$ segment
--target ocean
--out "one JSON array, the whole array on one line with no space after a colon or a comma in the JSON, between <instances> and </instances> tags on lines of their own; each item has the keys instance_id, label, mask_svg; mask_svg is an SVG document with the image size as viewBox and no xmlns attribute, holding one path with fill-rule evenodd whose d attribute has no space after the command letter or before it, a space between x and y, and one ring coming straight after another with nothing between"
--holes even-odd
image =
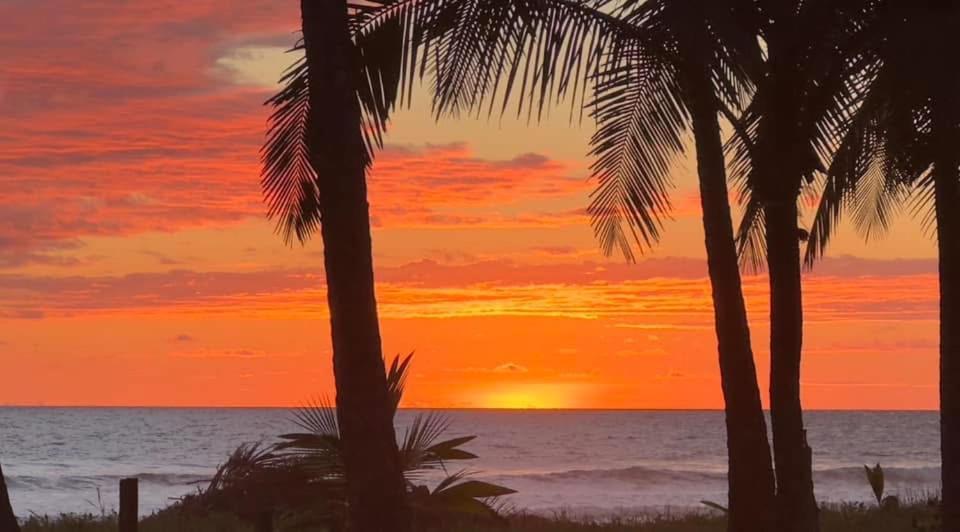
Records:
<instances>
[{"instance_id":1,"label":"ocean","mask_svg":"<svg viewBox=\"0 0 960 532\"><path fill-rule=\"evenodd\" d=\"M462 411L444 411L450 422L449 436L478 435L466 448L480 457L468 464L476 477L501 484L519 491L505 500L509 506L547 515L561 511L574 515L597 516L659 512L683 512L699 508L701 499L726 503L726 452L722 412L666 411ZM17 515L97 512L116 508L118 480L132 475L140 479L141 513L146 514L170 504L175 498L196 490L240 443L275 440L276 435L296 430L289 411L281 409L0 408L0 455ZM869 501L872 497L862 465L881 463L887 472L888 493L917 497L939 489L939 451L938 414L931 412L810 412L806 414L809 441L814 450L816 490L820 501ZM400 433L418 411L405 410L398 413L397 424Z\"/></svg>"}]
</instances>

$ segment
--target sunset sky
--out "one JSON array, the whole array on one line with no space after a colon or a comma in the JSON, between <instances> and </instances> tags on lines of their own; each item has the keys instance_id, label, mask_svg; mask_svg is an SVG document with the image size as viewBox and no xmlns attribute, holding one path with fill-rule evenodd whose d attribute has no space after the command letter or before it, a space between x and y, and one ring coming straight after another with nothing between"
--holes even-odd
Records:
<instances>
[{"instance_id":1,"label":"sunset sky","mask_svg":"<svg viewBox=\"0 0 960 532\"><path fill-rule=\"evenodd\" d=\"M258 149L263 140L267 110L262 106L292 55L282 53L296 40L299 2L291 0L153 0L3 0L0 11L0 248L0 405L292 405L333 391L320 239L301 247L286 247L267 219L259 185ZM567 105L539 125L509 118L433 122L426 89L420 88L410 109L399 111L369 179L382 329L386 354L417 352L405 402L410 407L722 408L693 161L679 160L675 172L674 209L661 245L634 265L601 256L584 212L590 191L588 145L592 123L570 123ZM807 408L936 409L937 309L935 245L920 223L904 215L891 235L865 245L855 230L845 226L827 261L805 277L806 330L803 391ZM762 389L766 387L768 341L766 276L745 278Z\"/></svg>"}]
</instances>

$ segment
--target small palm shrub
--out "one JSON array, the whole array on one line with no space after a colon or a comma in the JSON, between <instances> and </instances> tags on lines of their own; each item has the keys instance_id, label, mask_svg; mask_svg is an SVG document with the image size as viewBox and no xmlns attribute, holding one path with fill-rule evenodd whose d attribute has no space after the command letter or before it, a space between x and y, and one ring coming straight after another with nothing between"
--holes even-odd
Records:
<instances>
[{"instance_id":1,"label":"small palm shrub","mask_svg":"<svg viewBox=\"0 0 960 532\"><path fill-rule=\"evenodd\" d=\"M874 468L864 465L866 476L877 502L878 506L883 506L883 495L885 487L885 479L883 470L879 463Z\"/></svg>"},{"instance_id":2,"label":"small palm shrub","mask_svg":"<svg viewBox=\"0 0 960 532\"><path fill-rule=\"evenodd\" d=\"M193 495L184 498L177 506L178 511L207 511L230 512L264 530L270 527L263 524L279 518L291 528L318 527L340 531L345 523L347 505L342 443L335 410L328 401L320 400L294 411L294 420L301 432L279 435L280 442L271 445L243 444L218 469L208 485ZM464 468L449 472L448 465L478 458L462 447L476 438L472 436L442 439L450 424L446 418L433 412L416 416L399 443L400 458L407 484L407 492L417 525L424 527L435 527L445 523L457 522L493 524L504 522L499 513L499 498L516 492L508 488L474 479ZM388 387L395 415L404 389L411 356L394 358L387 375ZM444 477L431 488L424 480L432 471Z\"/></svg>"},{"instance_id":3,"label":"small palm shrub","mask_svg":"<svg viewBox=\"0 0 960 532\"><path fill-rule=\"evenodd\" d=\"M885 483L885 474L879 462L872 468L866 465L864 467L867 479L870 485L877 503L878 507L887 509L891 508L895 509L900 506L900 499L894 495L884 497Z\"/></svg>"}]
</instances>

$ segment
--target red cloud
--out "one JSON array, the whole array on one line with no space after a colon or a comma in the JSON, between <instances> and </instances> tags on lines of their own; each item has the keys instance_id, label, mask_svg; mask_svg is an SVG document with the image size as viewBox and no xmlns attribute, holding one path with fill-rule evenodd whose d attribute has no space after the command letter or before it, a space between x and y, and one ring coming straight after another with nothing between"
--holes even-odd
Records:
<instances>
[{"instance_id":1,"label":"red cloud","mask_svg":"<svg viewBox=\"0 0 960 532\"><path fill-rule=\"evenodd\" d=\"M225 224L266 214L259 186L258 150L263 139L267 110L261 106L269 90L232 83L216 60L248 46L290 46L299 21L296 3L247 0L128 2L104 0L85 2L81 10L71 0L52 0L40 6L31 2L3 2L0 15L7 24L0 37L0 49L5 50L0 77L0 112L15 126L0 130L0 179L5 188L0 201L0 267L60 260L48 254L75 244L78 237L97 235L123 235L146 231L173 231L206 224ZM380 225L537 224L549 213L516 209L509 212L480 212L484 209L534 198L582 194L586 203L584 180L570 177L568 166L530 152L503 161L476 158L464 144L420 147L391 147L381 153L370 182L374 216ZM36 28L44 28L43 38L37 38Z\"/></svg>"},{"instance_id":2,"label":"red cloud","mask_svg":"<svg viewBox=\"0 0 960 532\"><path fill-rule=\"evenodd\" d=\"M633 265L585 262L547 265L524 265L502 260L452 265L424 261L378 270L379 298L385 317L419 316L424 317L469 314L552 315L625 317L647 315L671 316L675 319L708 323L712 310L703 261L692 259L656 259ZM182 270L111 277L38 277L22 275L0 275L0 316L12 318L35 318L136 309L143 312L232 313L293 312L326 313L322 276L307 271L199 272ZM886 261L861 261L856 275L811 276L805 283L808 321L835 322L851 319L927 320L936 318L936 277L933 273L919 274L908 269L898 276ZM744 288L756 318L766 315L767 289L764 277L747 277Z\"/></svg>"}]
</instances>

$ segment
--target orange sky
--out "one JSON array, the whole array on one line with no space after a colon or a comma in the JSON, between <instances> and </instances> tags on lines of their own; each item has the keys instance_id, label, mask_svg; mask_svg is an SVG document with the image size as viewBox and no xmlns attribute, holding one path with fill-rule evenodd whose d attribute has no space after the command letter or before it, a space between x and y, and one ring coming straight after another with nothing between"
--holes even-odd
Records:
<instances>
[{"instance_id":1,"label":"orange sky","mask_svg":"<svg viewBox=\"0 0 960 532\"><path fill-rule=\"evenodd\" d=\"M0 37L0 363L4 376L0 404L119 405L289 405L332 390L320 241L287 249L265 218L258 181L258 151L267 113L261 105L290 58L281 52L294 40L298 3L261 0L122 1L16 0L0 3L0 18L8 22ZM538 128L513 119L433 122L426 93L420 90L412 108L398 113L370 179L379 296L386 353L417 352L406 402L407 406L462 407L718 408L722 407L692 160L677 162L673 211L662 245L635 266L600 256L584 213L591 187L585 157L591 124L570 124L565 106ZM845 228L827 261L806 279L807 330L803 398L809 408L936 408L937 323L935 247L916 221L903 217L893 234L866 247L854 231ZM758 275L745 280L762 385L766 387L766 279Z\"/></svg>"}]
</instances>

